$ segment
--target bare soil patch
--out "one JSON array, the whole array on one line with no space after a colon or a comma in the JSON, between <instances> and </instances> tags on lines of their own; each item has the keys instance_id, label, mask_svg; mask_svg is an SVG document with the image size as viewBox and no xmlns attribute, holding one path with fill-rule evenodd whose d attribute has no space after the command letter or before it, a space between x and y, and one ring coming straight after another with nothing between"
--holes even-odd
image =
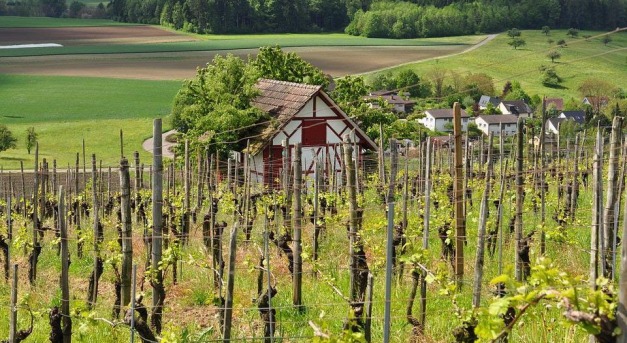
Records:
<instances>
[{"instance_id":1,"label":"bare soil patch","mask_svg":"<svg viewBox=\"0 0 627 343\"><path fill-rule=\"evenodd\" d=\"M171 32L152 26L107 26L103 27L70 27L48 28L0 28L1 45L27 44L38 43L58 43L66 46L92 44L129 44L150 43L169 42L190 41L195 40L191 37Z\"/></svg>"},{"instance_id":2,"label":"bare soil patch","mask_svg":"<svg viewBox=\"0 0 627 343\"><path fill-rule=\"evenodd\" d=\"M79 55L0 58L0 73L67 76L83 76L155 80L180 80L195 77L197 67L203 67L219 54L223 55L230 53L243 58L257 53L258 49L241 49L243 50L158 53L111 54L103 55ZM451 46L381 47L319 47L285 48L286 51L293 51L326 73L336 77L372 71L400 64L462 52L468 46L452 45Z\"/></svg>"}]
</instances>

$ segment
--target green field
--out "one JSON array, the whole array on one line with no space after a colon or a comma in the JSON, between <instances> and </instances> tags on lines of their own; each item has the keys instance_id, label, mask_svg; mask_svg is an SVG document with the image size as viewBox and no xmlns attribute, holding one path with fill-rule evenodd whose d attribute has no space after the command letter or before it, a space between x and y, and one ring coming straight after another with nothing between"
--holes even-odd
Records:
<instances>
[{"instance_id":1,"label":"green field","mask_svg":"<svg viewBox=\"0 0 627 343\"><path fill-rule=\"evenodd\" d=\"M458 72L463 75L467 73L485 73L493 77L496 90L499 94L506 81L519 81L526 92L530 95L536 94L550 97L579 98L577 88L582 81L591 77L604 79L623 89L627 89L627 32L615 33L611 35L612 40L607 46L603 44L600 37L585 39L585 35L595 36L603 32L580 32L579 38L569 38L564 30L555 30L547 37L539 31L528 30L522 32L522 37L526 42L526 46L515 50L507 44L511 39L505 34L501 34L492 41L473 51L456 56L417 63L387 70L384 72L397 72L404 69L411 69L422 75L435 68ZM540 73L538 69L541 65L554 66L559 76L563 78L562 88L551 88L543 86L540 80ZM562 57L554 63L545 55L554 48L561 52ZM556 48L555 43L548 45L548 38L555 40L565 39L568 45L563 48Z\"/></svg>"},{"instance_id":2,"label":"green field","mask_svg":"<svg viewBox=\"0 0 627 343\"><path fill-rule=\"evenodd\" d=\"M255 49L261 46L274 45L285 47L332 46L429 46L452 45L470 45L480 42L486 36L467 36L444 38L414 39L400 40L391 39L358 37L342 34L270 34L268 35L190 35L190 41L178 42L130 44L90 44L49 48L10 49L0 50L0 57L14 57L54 55L91 54L140 53L168 52L201 51L232 50L239 49Z\"/></svg>"},{"instance_id":3,"label":"green field","mask_svg":"<svg viewBox=\"0 0 627 343\"><path fill-rule=\"evenodd\" d=\"M91 78L0 75L0 82L3 86L3 95L0 99L0 122L7 125L19 139L17 148L0 153L0 164L6 169L17 169L21 160L29 167L34 157L26 154L24 138L26 129L32 126L39 135L39 140L41 155L49 159L56 158L60 166L73 161L76 152L81 151L82 140L85 139L88 153L96 152L98 160L102 159L106 165L114 165L118 163L119 153L119 145L114 137L118 137L120 128L124 131L126 151L141 150L141 144L152 132L152 119L166 116L170 111L173 98L182 83L178 81L149 81ZM116 142L116 146L111 146L111 142Z\"/></svg>"},{"instance_id":4,"label":"green field","mask_svg":"<svg viewBox=\"0 0 627 343\"><path fill-rule=\"evenodd\" d=\"M63 18L39 17L27 17L5 16L0 16L0 28L38 28L61 27L101 26L124 25L130 25L128 24L105 19L85 19Z\"/></svg>"}]
</instances>

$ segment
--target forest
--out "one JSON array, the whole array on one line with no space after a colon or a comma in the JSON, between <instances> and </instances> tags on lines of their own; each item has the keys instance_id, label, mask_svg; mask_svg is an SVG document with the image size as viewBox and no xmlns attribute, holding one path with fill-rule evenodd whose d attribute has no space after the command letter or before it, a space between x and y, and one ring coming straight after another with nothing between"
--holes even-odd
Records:
<instances>
[{"instance_id":1,"label":"forest","mask_svg":"<svg viewBox=\"0 0 627 343\"><path fill-rule=\"evenodd\" d=\"M433 0L421 1L319 0L142 0L112 0L101 5L89 15L101 17L106 16L118 21L131 23L158 24L193 33L252 33L338 32L345 30L348 34L372 37L407 38L445 36L499 32L512 27L537 29L543 26L554 28L598 29L605 30L625 26L627 22L627 2L623 0L535 0L513 1L506 0L450 1ZM68 3L64 0L0 0L0 15L47 16L59 17L77 15L84 4L78 0Z\"/></svg>"}]
</instances>

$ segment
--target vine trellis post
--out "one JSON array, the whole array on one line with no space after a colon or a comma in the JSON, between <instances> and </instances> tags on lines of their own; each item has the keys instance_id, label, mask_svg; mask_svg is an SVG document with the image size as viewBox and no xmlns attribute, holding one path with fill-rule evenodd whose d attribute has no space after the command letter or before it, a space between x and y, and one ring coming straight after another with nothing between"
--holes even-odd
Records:
<instances>
[{"instance_id":1,"label":"vine trellis post","mask_svg":"<svg viewBox=\"0 0 627 343\"><path fill-rule=\"evenodd\" d=\"M454 141L455 139L454 150L455 155L454 162L454 203L456 235L455 258L455 277L459 289L462 286L464 273L464 245L466 241L465 216L463 210L463 174L462 151L463 149L461 140L462 136L461 109L459 102L455 102L453 106L454 118Z\"/></svg>"}]
</instances>

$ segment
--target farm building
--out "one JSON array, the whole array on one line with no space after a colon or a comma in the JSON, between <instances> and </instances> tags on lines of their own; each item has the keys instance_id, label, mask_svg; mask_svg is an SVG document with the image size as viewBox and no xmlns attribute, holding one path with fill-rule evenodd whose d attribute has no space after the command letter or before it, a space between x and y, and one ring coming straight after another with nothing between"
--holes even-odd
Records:
<instances>
[{"instance_id":1,"label":"farm building","mask_svg":"<svg viewBox=\"0 0 627 343\"><path fill-rule=\"evenodd\" d=\"M502 129L505 136L515 134L517 130L518 118L514 115L506 114L504 115L482 115L478 116L475 122L480 130L487 136L491 131L495 136L499 136Z\"/></svg>"},{"instance_id":2,"label":"farm building","mask_svg":"<svg viewBox=\"0 0 627 343\"><path fill-rule=\"evenodd\" d=\"M408 95L403 94L399 94L393 91L379 91L375 92L372 92L363 99L369 102L371 108L378 108L379 106L375 101L381 100L386 101L392 108L395 112L400 113L411 113L416 102L408 98Z\"/></svg>"},{"instance_id":3,"label":"farm building","mask_svg":"<svg viewBox=\"0 0 627 343\"><path fill-rule=\"evenodd\" d=\"M282 143L287 140L292 150L295 143L302 143L302 171L307 174L313 174L315 160L321 162L325 173L339 173L341 169L341 149L340 144L344 135L348 134L358 147L355 154L359 156L366 150L376 151L376 145L333 101L319 86L264 79L257 81L256 87L261 93L252 101L252 105L270 114L272 118L263 128L256 141L251 142L249 152L252 156L251 167L254 179L271 187L278 187L277 181L283 170L283 150Z\"/></svg>"}]
</instances>

